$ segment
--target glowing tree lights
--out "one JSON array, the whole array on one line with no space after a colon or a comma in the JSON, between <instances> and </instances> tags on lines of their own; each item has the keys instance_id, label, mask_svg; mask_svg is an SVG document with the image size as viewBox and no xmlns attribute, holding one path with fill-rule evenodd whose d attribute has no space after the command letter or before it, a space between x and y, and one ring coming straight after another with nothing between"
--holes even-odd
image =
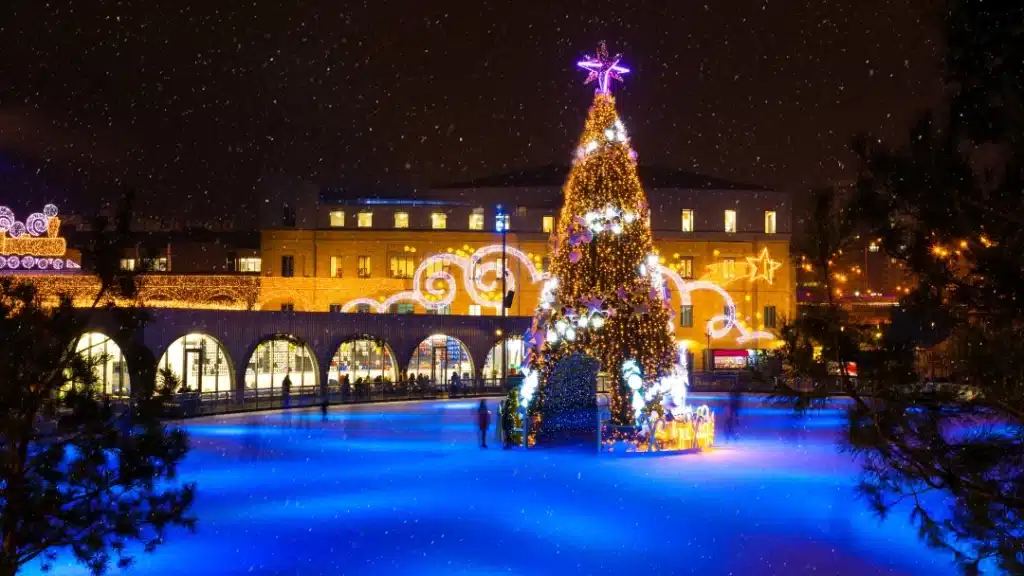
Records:
<instances>
[{"instance_id":1,"label":"glowing tree lights","mask_svg":"<svg viewBox=\"0 0 1024 576\"><path fill-rule=\"evenodd\" d=\"M620 57L609 58L603 44L596 55L579 64L591 73L587 80L599 82L564 190L564 204L559 217L551 268L552 277L544 288L529 337L527 357L529 388L521 392L522 401L530 406L532 422L539 426L547 379L560 360L580 352L600 361L603 370L619 380L611 389L612 420L618 425L635 424L647 391L673 372L676 364L676 347L670 327L671 314L657 258L649 259L654 252L648 220L647 199L636 172L636 167L626 130L618 116L609 89L610 79L617 79L628 70L619 65ZM586 328L581 328L581 317L586 317Z\"/></svg>"}]
</instances>

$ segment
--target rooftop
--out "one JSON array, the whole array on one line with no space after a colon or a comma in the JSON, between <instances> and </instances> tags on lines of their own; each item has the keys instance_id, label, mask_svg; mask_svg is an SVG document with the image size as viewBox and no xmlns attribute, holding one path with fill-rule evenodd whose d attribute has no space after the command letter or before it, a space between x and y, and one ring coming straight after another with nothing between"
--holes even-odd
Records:
<instances>
[{"instance_id":1,"label":"rooftop","mask_svg":"<svg viewBox=\"0 0 1024 576\"><path fill-rule=\"evenodd\" d=\"M645 188L652 189L740 190L765 191L771 189L762 186L732 181L679 169L656 166L638 166L639 176ZM452 183L434 186L438 189L492 188L527 188L531 187L560 188L565 184L571 166L552 164L535 168L531 168L495 175L491 175L468 181Z\"/></svg>"}]
</instances>

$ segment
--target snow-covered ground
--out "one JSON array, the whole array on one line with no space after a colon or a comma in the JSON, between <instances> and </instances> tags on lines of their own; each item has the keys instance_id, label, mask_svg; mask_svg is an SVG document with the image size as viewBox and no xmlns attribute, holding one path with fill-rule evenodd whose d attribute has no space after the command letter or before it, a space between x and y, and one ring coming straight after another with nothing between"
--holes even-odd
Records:
<instances>
[{"instance_id":1,"label":"snow-covered ground","mask_svg":"<svg viewBox=\"0 0 1024 576\"><path fill-rule=\"evenodd\" d=\"M751 404L744 408L736 443L723 443L708 453L682 456L620 457L566 450L479 450L475 444L475 402L439 401L332 408L324 421L318 410L214 417L186 422L194 447L182 471L185 478L199 482L197 534L174 533L153 555L140 554L129 574L417 574L633 574L782 575L955 574L947 556L921 545L905 514L896 513L882 524L854 494L857 466L835 446L843 414L833 409L800 420L784 409ZM86 573L62 556L54 574ZM719 400L694 394L690 401Z\"/></svg>"}]
</instances>

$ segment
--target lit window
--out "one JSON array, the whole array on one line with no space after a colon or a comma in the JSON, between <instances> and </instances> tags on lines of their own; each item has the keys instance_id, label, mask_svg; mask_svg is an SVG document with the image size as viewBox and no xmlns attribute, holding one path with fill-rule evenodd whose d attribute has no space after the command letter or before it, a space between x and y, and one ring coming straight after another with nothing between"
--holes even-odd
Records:
<instances>
[{"instance_id":1,"label":"lit window","mask_svg":"<svg viewBox=\"0 0 1024 576\"><path fill-rule=\"evenodd\" d=\"M777 230L777 222L776 211L770 210L765 212L765 234L775 234Z\"/></svg>"},{"instance_id":2,"label":"lit window","mask_svg":"<svg viewBox=\"0 0 1024 576\"><path fill-rule=\"evenodd\" d=\"M359 212L357 216L357 226L360 228L368 228L372 227L373 212Z\"/></svg>"},{"instance_id":3,"label":"lit window","mask_svg":"<svg viewBox=\"0 0 1024 576\"><path fill-rule=\"evenodd\" d=\"M450 315L450 305L441 305L432 312L436 315Z\"/></svg>"},{"instance_id":4,"label":"lit window","mask_svg":"<svg viewBox=\"0 0 1024 576\"><path fill-rule=\"evenodd\" d=\"M735 258L724 258L723 261L722 271L722 275L724 279L733 279L736 275Z\"/></svg>"},{"instance_id":5,"label":"lit window","mask_svg":"<svg viewBox=\"0 0 1024 576\"><path fill-rule=\"evenodd\" d=\"M371 306L368 304L357 304L356 308L356 312L359 313L371 313Z\"/></svg>"},{"instance_id":6,"label":"lit window","mask_svg":"<svg viewBox=\"0 0 1024 576\"><path fill-rule=\"evenodd\" d=\"M498 213L495 218L495 230L498 232L506 231L510 229L510 222L508 214Z\"/></svg>"},{"instance_id":7,"label":"lit window","mask_svg":"<svg viewBox=\"0 0 1024 576\"><path fill-rule=\"evenodd\" d=\"M517 206L516 212L517 216L524 217L527 215L527 207L523 206Z\"/></svg>"},{"instance_id":8,"label":"lit window","mask_svg":"<svg viewBox=\"0 0 1024 576\"><path fill-rule=\"evenodd\" d=\"M469 221L469 230L483 230L484 226L484 214L482 208L477 208L470 214Z\"/></svg>"},{"instance_id":9,"label":"lit window","mask_svg":"<svg viewBox=\"0 0 1024 576\"><path fill-rule=\"evenodd\" d=\"M131 258L121 258L120 261L120 266L121 270L131 271L135 270L136 263L135 259Z\"/></svg>"},{"instance_id":10,"label":"lit window","mask_svg":"<svg viewBox=\"0 0 1024 576\"><path fill-rule=\"evenodd\" d=\"M735 233L737 229L737 216L735 210L725 210L725 224L724 228L725 232L730 233Z\"/></svg>"},{"instance_id":11,"label":"lit window","mask_svg":"<svg viewBox=\"0 0 1024 576\"><path fill-rule=\"evenodd\" d=\"M329 214L331 227L344 227L345 223L345 213L342 211L331 211Z\"/></svg>"},{"instance_id":12,"label":"lit window","mask_svg":"<svg viewBox=\"0 0 1024 576\"><path fill-rule=\"evenodd\" d=\"M682 305L680 309L680 314L679 323L680 327L693 327L693 305Z\"/></svg>"},{"instance_id":13,"label":"lit window","mask_svg":"<svg viewBox=\"0 0 1024 576\"><path fill-rule=\"evenodd\" d=\"M261 272L261 265L262 261L260 257L241 257L236 259L236 271L241 272Z\"/></svg>"},{"instance_id":14,"label":"lit window","mask_svg":"<svg viewBox=\"0 0 1024 576\"><path fill-rule=\"evenodd\" d=\"M879 250L879 245L875 243L871 243L868 248L870 252L878 252Z\"/></svg>"},{"instance_id":15,"label":"lit window","mask_svg":"<svg viewBox=\"0 0 1024 576\"><path fill-rule=\"evenodd\" d=\"M140 263L143 270L146 271L153 271L164 272L168 271L168 261L166 257L159 257L157 258L150 258L142 259Z\"/></svg>"},{"instance_id":16,"label":"lit window","mask_svg":"<svg viewBox=\"0 0 1024 576\"><path fill-rule=\"evenodd\" d=\"M341 304L330 304L329 307L329 312L334 313L342 313L343 309L343 305Z\"/></svg>"},{"instance_id":17,"label":"lit window","mask_svg":"<svg viewBox=\"0 0 1024 576\"><path fill-rule=\"evenodd\" d=\"M469 305L469 315L474 316L480 316L481 314L481 306L476 304L471 304L473 305Z\"/></svg>"},{"instance_id":18,"label":"lit window","mask_svg":"<svg viewBox=\"0 0 1024 576\"><path fill-rule=\"evenodd\" d=\"M425 273L428 278L436 275L442 272L450 273L450 264L447 262L434 260L429 263Z\"/></svg>"},{"instance_id":19,"label":"lit window","mask_svg":"<svg viewBox=\"0 0 1024 576\"><path fill-rule=\"evenodd\" d=\"M402 279L412 278L415 271L415 265L414 258L410 256L391 256L389 261L390 267L390 274L391 278Z\"/></svg>"},{"instance_id":20,"label":"lit window","mask_svg":"<svg viewBox=\"0 0 1024 576\"><path fill-rule=\"evenodd\" d=\"M694 211L691 209L683 209L681 219L681 230L684 232L694 232Z\"/></svg>"},{"instance_id":21,"label":"lit window","mask_svg":"<svg viewBox=\"0 0 1024 576\"><path fill-rule=\"evenodd\" d=\"M440 212L435 212L431 214L431 221L433 229L446 229L447 214Z\"/></svg>"},{"instance_id":22,"label":"lit window","mask_svg":"<svg viewBox=\"0 0 1024 576\"><path fill-rule=\"evenodd\" d=\"M679 260L677 271L680 277L684 279L693 279L693 257L684 257Z\"/></svg>"},{"instance_id":23,"label":"lit window","mask_svg":"<svg viewBox=\"0 0 1024 576\"><path fill-rule=\"evenodd\" d=\"M395 313L402 314L412 314L415 312L415 308L414 304L410 303L398 303L395 307Z\"/></svg>"},{"instance_id":24,"label":"lit window","mask_svg":"<svg viewBox=\"0 0 1024 576\"><path fill-rule=\"evenodd\" d=\"M396 212L394 215L394 228L409 228L409 214L406 212Z\"/></svg>"},{"instance_id":25,"label":"lit window","mask_svg":"<svg viewBox=\"0 0 1024 576\"><path fill-rule=\"evenodd\" d=\"M369 278L371 275L371 256L359 256L358 261L358 278Z\"/></svg>"},{"instance_id":26,"label":"lit window","mask_svg":"<svg viewBox=\"0 0 1024 576\"><path fill-rule=\"evenodd\" d=\"M544 216L543 221L542 228L543 232L548 233L552 232L554 224L554 216Z\"/></svg>"},{"instance_id":27,"label":"lit window","mask_svg":"<svg viewBox=\"0 0 1024 576\"><path fill-rule=\"evenodd\" d=\"M330 256L330 277L335 278L339 278L343 277L342 266L342 257L338 256Z\"/></svg>"}]
</instances>

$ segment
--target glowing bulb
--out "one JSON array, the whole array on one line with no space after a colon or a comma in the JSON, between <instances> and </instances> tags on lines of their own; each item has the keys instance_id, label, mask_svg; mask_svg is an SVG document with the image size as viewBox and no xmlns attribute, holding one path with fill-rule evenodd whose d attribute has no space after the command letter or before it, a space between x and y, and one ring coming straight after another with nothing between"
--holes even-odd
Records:
<instances>
[{"instance_id":1,"label":"glowing bulb","mask_svg":"<svg viewBox=\"0 0 1024 576\"><path fill-rule=\"evenodd\" d=\"M576 336L576 330L571 327L570 327L566 330L565 337L570 342L575 340Z\"/></svg>"},{"instance_id":2,"label":"glowing bulb","mask_svg":"<svg viewBox=\"0 0 1024 576\"><path fill-rule=\"evenodd\" d=\"M606 129L604 132L606 139L610 140L614 140L616 135L614 131L610 129Z\"/></svg>"},{"instance_id":3,"label":"glowing bulb","mask_svg":"<svg viewBox=\"0 0 1024 576\"><path fill-rule=\"evenodd\" d=\"M554 331L548 331L546 337L547 342L551 344L557 343L558 339L558 334Z\"/></svg>"},{"instance_id":4,"label":"glowing bulb","mask_svg":"<svg viewBox=\"0 0 1024 576\"><path fill-rule=\"evenodd\" d=\"M577 325L581 328L586 328L588 324L588 317L586 316L580 316L577 322Z\"/></svg>"},{"instance_id":5,"label":"glowing bulb","mask_svg":"<svg viewBox=\"0 0 1024 576\"><path fill-rule=\"evenodd\" d=\"M624 220L628 223L632 223L636 218L636 215L632 213L626 213L624 216Z\"/></svg>"},{"instance_id":6,"label":"glowing bulb","mask_svg":"<svg viewBox=\"0 0 1024 576\"><path fill-rule=\"evenodd\" d=\"M613 233L617 235L622 233L622 226L617 223L613 225L612 229Z\"/></svg>"},{"instance_id":7,"label":"glowing bulb","mask_svg":"<svg viewBox=\"0 0 1024 576\"><path fill-rule=\"evenodd\" d=\"M556 329L559 334L564 334L568 326L566 322L563 320L559 320L556 324Z\"/></svg>"},{"instance_id":8,"label":"glowing bulb","mask_svg":"<svg viewBox=\"0 0 1024 576\"><path fill-rule=\"evenodd\" d=\"M596 316L591 320L591 324L596 330L602 327L604 323L604 318L601 316Z\"/></svg>"},{"instance_id":9,"label":"glowing bulb","mask_svg":"<svg viewBox=\"0 0 1024 576\"><path fill-rule=\"evenodd\" d=\"M586 152L591 152L597 148L598 147L598 143L596 141L592 141L587 144L586 148Z\"/></svg>"}]
</instances>

